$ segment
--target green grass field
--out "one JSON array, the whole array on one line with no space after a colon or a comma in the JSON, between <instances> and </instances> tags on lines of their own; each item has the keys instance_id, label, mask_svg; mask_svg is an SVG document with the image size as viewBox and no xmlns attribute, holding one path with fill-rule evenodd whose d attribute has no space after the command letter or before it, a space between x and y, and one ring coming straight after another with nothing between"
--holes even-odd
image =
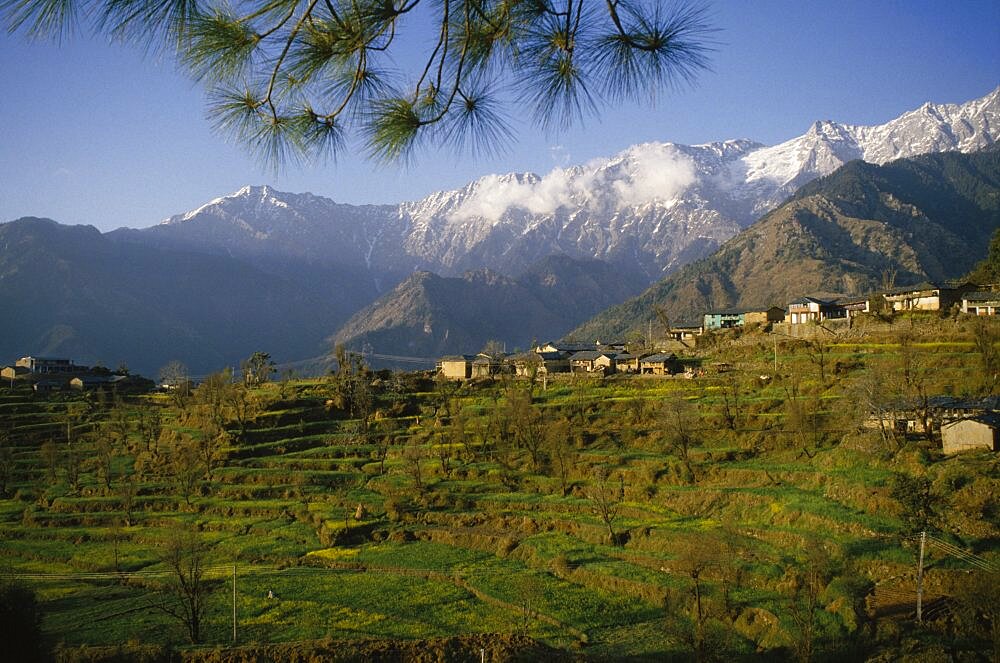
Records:
<instances>
[{"instance_id":1,"label":"green grass field","mask_svg":"<svg viewBox=\"0 0 1000 663\"><path fill-rule=\"evenodd\" d=\"M716 345L701 362L728 361L735 370L702 378L562 379L534 387L526 408L514 405L528 386L516 380L458 386L415 379L403 395L373 386L368 432L350 409L331 407L332 379L263 386L253 392L258 408L247 425L197 391L181 411L163 395L97 402L91 395L0 392L0 421L6 429L6 496L0 502L3 573L36 591L48 645L113 645L128 641L189 647L183 622L161 610L173 577L163 554L179 531L192 532L204 547L208 600L202 642L226 646L232 640L232 570L235 565L238 643L264 643L322 639L416 639L484 633L522 634L594 659L693 657L695 649L741 659L800 657L808 636L813 658L833 660L849 651L910 653L928 657L958 628L970 660L985 660L992 646L983 610L971 619L962 611L1000 559L1000 464L991 452L942 457L938 443L915 434L889 442L864 424L859 390L876 370L887 397L911 388L934 394L973 392L984 379L977 350L966 340L921 340L904 349L891 339L835 344L822 379L814 358L792 347L778 353L778 376L767 340ZM915 522L944 542L927 553L927 599L949 597L953 612L930 629L918 629L908 615L880 616L876 590L915 598ZM149 439L138 422L150 410L160 414L161 430ZM896 488L902 475L927 488L911 500ZM181 452L184 443L211 456L211 466ZM910 383L899 375L906 360Z\"/></svg>"}]
</instances>

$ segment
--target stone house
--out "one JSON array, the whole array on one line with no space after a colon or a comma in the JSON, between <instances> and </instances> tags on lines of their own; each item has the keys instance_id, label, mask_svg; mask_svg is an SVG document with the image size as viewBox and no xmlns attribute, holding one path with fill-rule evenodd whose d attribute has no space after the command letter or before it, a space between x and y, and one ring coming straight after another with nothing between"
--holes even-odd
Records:
<instances>
[{"instance_id":1,"label":"stone house","mask_svg":"<svg viewBox=\"0 0 1000 663\"><path fill-rule=\"evenodd\" d=\"M1000 292L970 292L963 295L961 301L961 309L963 313L975 315L997 315L1000 310Z\"/></svg>"},{"instance_id":2,"label":"stone house","mask_svg":"<svg viewBox=\"0 0 1000 663\"><path fill-rule=\"evenodd\" d=\"M704 333L704 326L700 324L679 324L671 327L668 333L671 339L685 343L693 342Z\"/></svg>"},{"instance_id":3,"label":"stone house","mask_svg":"<svg viewBox=\"0 0 1000 663\"><path fill-rule=\"evenodd\" d=\"M785 309L778 306L773 306L766 309L751 309L744 311L744 325L752 325L756 324L766 327L773 323L785 321Z\"/></svg>"},{"instance_id":4,"label":"stone house","mask_svg":"<svg viewBox=\"0 0 1000 663\"><path fill-rule=\"evenodd\" d=\"M639 363L641 375L673 375L683 371L683 367L677 357L673 354L660 353L641 358Z\"/></svg>"},{"instance_id":5,"label":"stone house","mask_svg":"<svg viewBox=\"0 0 1000 663\"><path fill-rule=\"evenodd\" d=\"M581 372L590 373L599 372L605 374L615 373L616 367L615 353L592 350L573 353L569 358L570 366L572 372Z\"/></svg>"},{"instance_id":6,"label":"stone house","mask_svg":"<svg viewBox=\"0 0 1000 663\"><path fill-rule=\"evenodd\" d=\"M817 323L830 319L839 319L847 317L847 310L835 301L823 300L812 297L801 297L788 304L788 314L787 319L790 324L804 324L812 322Z\"/></svg>"},{"instance_id":7,"label":"stone house","mask_svg":"<svg viewBox=\"0 0 1000 663\"><path fill-rule=\"evenodd\" d=\"M567 354L559 351L551 351L549 352L528 352L513 357L509 360L514 365L515 374L522 377L529 376L533 368L539 374L564 373L570 371L570 362Z\"/></svg>"},{"instance_id":8,"label":"stone house","mask_svg":"<svg viewBox=\"0 0 1000 663\"><path fill-rule=\"evenodd\" d=\"M72 378L69 382L69 387L74 390L86 390L97 389L108 386L113 386L125 379L125 376L115 375L85 375Z\"/></svg>"},{"instance_id":9,"label":"stone house","mask_svg":"<svg viewBox=\"0 0 1000 663\"><path fill-rule=\"evenodd\" d=\"M437 370L439 374L448 379L464 380L472 378L472 362L477 357L469 355L455 355L443 357L437 361Z\"/></svg>"},{"instance_id":10,"label":"stone house","mask_svg":"<svg viewBox=\"0 0 1000 663\"><path fill-rule=\"evenodd\" d=\"M948 455L970 450L983 449L994 451L1000 450L1000 413L993 412L945 422L941 427L942 448L944 453Z\"/></svg>"},{"instance_id":11,"label":"stone house","mask_svg":"<svg viewBox=\"0 0 1000 663\"><path fill-rule=\"evenodd\" d=\"M839 304L844 310L847 318L851 319L855 318L859 315L872 312L871 300L867 298L856 299L840 301Z\"/></svg>"},{"instance_id":12,"label":"stone house","mask_svg":"<svg viewBox=\"0 0 1000 663\"><path fill-rule=\"evenodd\" d=\"M496 354L492 355L484 353L480 353L471 361L471 378L488 378L497 375L503 371L505 367L506 361L508 355L504 354Z\"/></svg>"},{"instance_id":13,"label":"stone house","mask_svg":"<svg viewBox=\"0 0 1000 663\"><path fill-rule=\"evenodd\" d=\"M26 368L31 374L49 374L70 373L82 370L81 367L75 366L70 359L54 358L47 358L26 356L16 360L15 367L21 367Z\"/></svg>"},{"instance_id":14,"label":"stone house","mask_svg":"<svg viewBox=\"0 0 1000 663\"><path fill-rule=\"evenodd\" d=\"M952 287L930 282L924 282L916 285L897 288L884 293L884 297L893 311L935 311L946 310L956 304L960 304L964 295L975 290L975 285L968 283Z\"/></svg>"},{"instance_id":15,"label":"stone house","mask_svg":"<svg viewBox=\"0 0 1000 663\"><path fill-rule=\"evenodd\" d=\"M619 353L614 357L616 365L616 372L633 373L638 373L639 371L640 356L628 353Z\"/></svg>"},{"instance_id":16,"label":"stone house","mask_svg":"<svg viewBox=\"0 0 1000 663\"><path fill-rule=\"evenodd\" d=\"M0 378L7 381L23 378L30 374L30 370L23 366L6 366L0 369Z\"/></svg>"}]
</instances>

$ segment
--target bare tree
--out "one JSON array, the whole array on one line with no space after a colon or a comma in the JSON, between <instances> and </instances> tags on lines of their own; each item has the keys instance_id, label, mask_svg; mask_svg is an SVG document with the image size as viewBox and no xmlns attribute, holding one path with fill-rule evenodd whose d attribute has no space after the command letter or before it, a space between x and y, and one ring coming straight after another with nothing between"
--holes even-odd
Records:
<instances>
[{"instance_id":1,"label":"bare tree","mask_svg":"<svg viewBox=\"0 0 1000 663\"><path fill-rule=\"evenodd\" d=\"M242 442L246 436L249 425L255 422L264 410L261 398L245 385L231 385L226 394L226 401L231 419L235 423L237 428L236 439Z\"/></svg>"},{"instance_id":2,"label":"bare tree","mask_svg":"<svg viewBox=\"0 0 1000 663\"><path fill-rule=\"evenodd\" d=\"M140 476L134 471L122 475L115 484L122 511L124 525L128 528L132 526L135 507L135 499L138 494Z\"/></svg>"},{"instance_id":3,"label":"bare tree","mask_svg":"<svg viewBox=\"0 0 1000 663\"><path fill-rule=\"evenodd\" d=\"M1000 340L1000 325L984 316L973 319L971 327L974 346L979 356L982 372L982 384L980 388L983 394L995 394L1000 383L1000 351L996 348Z\"/></svg>"},{"instance_id":4,"label":"bare tree","mask_svg":"<svg viewBox=\"0 0 1000 663\"><path fill-rule=\"evenodd\" d=\"M371 431L370 438L375 447L374 452L377 461L378 459L380 475L385 475L385 464L390 446L391 446L396 432L396 424L394 420L390 419L383 419L377 423L376 430Z\"/></svg>"},{"instance_id":5,"label":"bare tree","mask_svg":"<svg viewBox=\"0 0 1000 663\"><path fill-rule=\"evenodd\" d=\"M136 428L142 442L146 451L150 450L159 438L162 428L162 417L159 407L153 406L144 406L137 409L136 424Z\"/></svg>"},{"instance_id":6,"label":"bare tree","mask_svg":"<svg viewBox=\"0 0 1000 663\"><path fill-rule=\"evenodd\" d=\"M423 473L422 462L426 457L427 451L423 440L413 437L403 450L402 457L406 464L406 471L410 476L416 491L422 493L425 488L423 478Z\"/></svg>"},{"instance_id":7,"label":"bare tree","mask_svg":"<svg viewBox=\"0 0 1000 663\"><path fill-rule=\"evenodd\" d=\"M59 450L57 445L54 440L48 439L40 446L40 455L45 465L46 471L46 477L50 484L55 482L57 478L57 473L60 463Z\"/></svg>"},{"instance_id":8,"label":"bare tree","mask_svg":"<svg viewBox=\"0 0 1000 663\"><path fill-rule=\"evenodd\" d=\"M736 430L742 425L743 415L743 409L742 396L739 382L736 376L732 374L723 381L719 395L721 399L722 414L721 414L724 425L731 430Z\"/></svg>"},{"instance_id":9,"label":"bare tree","mask_svg":"<svg viewBox=\"0 0 1000 663\"><path fill-rule=\"evenodd\" d=\"M206 567L208 547L195 531L185 527L179 527L171 531L161 547L163 562L171 572L171 577L162 589L163 599L158 606L162 611L174 617L182 623L192 644L202 643L204 621L206 617L211 588L206 576Z\"/></svg>"},{"instance_id":10,"label":"bare tree","mask_svg":"<svg viewBox=\"0 0 1000 663\"><path fill-rule=\"evenodd\" d=\"M932 363L927 355L916 350L913 337L908 334L904 334L899 337L900 346L899 350L900 392L905 402L905 407L912 409L919 421L925 436L929 441L933 440L932 412L931 399L931 375L934 370Z\"/></svg>"},{"instance_id":11,"label":"bare tree","mask_svg":"<svg viewBox=\"0 0 1000 663\"><path fill-rule=\"evenodd\" d=\"M110 492L113 480L114 466L116 458L115 449L113 442L100 428L93 434L94 440L93 447L93 454L90 459L92 465L95 473L104 485L105 492Z\"/></svg>"},{"instance_id":12,"label":"bare tree","mask_svg":"<svg viewBox=\"0 0 1000 663\"><path fill-rule=\"evenodd\" d=\"M545 428L544 435L544 447L560 482L561 495L565 497L569 492L569 480L570 474L575 466L577 454L574 444L570 422L565 417L549 423Z\"/></svg>"},{"instance_id":13,"label":"bare tree","mask_svg":"<svg viewBox=\"0 0 1000 663\"><path fill-rule=\"evenodd\" d=\"M532 405L530 392L520 389L515 389L508 392L506 412L512 435L512 441L517 448L525 449L530 456L533 468L536 472L542 469L545 461L544 448L544 426L540 412Z\"/></svg>"},{"instance_id":14,"label":"bare tree","mask_svg":"<svg viewBox=\"0 0 1000 663\"><path fill-rule=\"evenodd\" d=\"M897 438L893 419L894 409L891 402L892 398L887 380L888 371L876 367L871 365L855 386L856 402L861 406L858 414L863 421L872 418L876 422L876 426L883 444L893 449L897 450L901 448L900 442Z\"/></svg>"},{"instance_id":15,"label":"bare tree","mask_svg":"<svg viewBox=\"0 0 1000 663\"><path fill-rule=\"evenodd\" d=\"M833 560L820 541L814 541L808 548L808 557L803 563L790 565L786 570L786 587L788 598L788 613L794 626L794 649L797 659L802 663L807 663L813 658L820 625L820 615L825 608L820 597L833 576Z\"/></svg>"},{"instance_id":16,"label":"bare tree","mask_svg":"<svg viewBox=\"0 0 1000 663\"><path fill-rule=\"evenodd\" d=\"M186 366L178 360L172 360L162 367L159 372L160 384L167 389L173 403L178 409L184 409L191 392L191 381L189 372Z\"/></svg>"},{"instance_id":17,"label":"bare tree","mask_svg":"<svg viewBox=\"0 0 1000 663\"><path fill-rule=\"evenodd\" d=\"M607 528L609 533L609 540L612 545L619 545L620 540L614 529L614 522L617 518L620 500L617 489L610 482L610 473L607 467L599 466L594 469L593 478L588 492L588 496L593 504L595 512Z\"/></svg>"},{"instance_id":18,"label":"bare tree","mask_svg":"<svg viewBox=\"0 0 1000 663\"><path fill-rule=\"evenodd\" d=\"M12 440L10 434L6 431L0 431L0 496L6 496L9 486L13 479L15 465Z\"/></svg>"},{"instance_id":19,"label":"bare tree","mask_svg":"<svg viewBox=\"0 0 1000 663\"><path fill-rule=\"evenodd\" d=\"M167 447L166 455L169 476L183 497L186 504L191 506L191 497L205 476L206 472L199 449L198 444L187 435L173 431L165 432L164 438L160 443Z\"/></svg>"},{"instance_id":20,"label":"bare tree","mask_svg":"<svg viewBox=\"0 0 1000 663\"><path fill-rule=\"evenodd\" d=\"M697 429L700 421L695 406L689 401L678 395L674 395L666 401L661 412L660 422L662 431L661 437L666 451L675 455L680 459L685 469L688 481L696 483L697 477L692 462L691 450L697 443Z\"/></svg>"},{"instance_id":21,"label":"bare tree","mask_svg":"<svg viewBox=\"0 0 1000 663\"><path fill-rule=\"evenodd\" d=\"M818 368L821 383L826 383L826 372L832 347L822 339L804 340L808 358Z\"/></svg>"}]
</instances>

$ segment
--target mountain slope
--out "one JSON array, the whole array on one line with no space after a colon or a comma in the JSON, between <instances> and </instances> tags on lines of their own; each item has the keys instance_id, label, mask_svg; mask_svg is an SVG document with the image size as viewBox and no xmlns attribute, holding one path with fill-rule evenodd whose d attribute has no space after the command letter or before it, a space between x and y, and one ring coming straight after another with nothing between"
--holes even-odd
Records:
<instances>
[{"instance_id":1,"label":"mountain slope","mask_svg":"<svg viewBox=\"0 0 1000 663\"><path fill-rule=\"evenodd\" d=\"M593 261L577 261L564 256L549 256L515 279L486 270L468 272L460 277L442 277L429 272L417 272L368 307L359 312L338 331L334 340L358 351L367 345L380 353L418 357L432 357L478 350L489 340L500 340L510 349L527 347L532 341L556 338L598 311L639 291L644 283L640 274L629 277L610 265Z\"/></svg>"},{"instance_id":2,"label":"mountain slope","mask_svg":"<svg viewBox=\"0 0 1000 663\"><path fill-rule=\"evenodd\" d=\"M605 311L570 334L578 338L619 336L642 329L655 315L655 307L663 308L672 319L698 320L703 312L716 308L783 306L796 297L808 294L860 294L878 288L885 275L894 273L897 284L962 277L985 255L990 236L1000 224L1000 153L994 150L970 155L954 154L929 155L879 166L855 161L824 178L804 186L792 199L722 246L717 252L668 276L637 297Z\"/></svg>"},{"instance_id":3,"label":"mountain slope","mask_svg":"<svg viewBox=\"0 0 1000 663\"><path fill-rule=\"evenodd\" d=\"M362 304L329 295L341 289L334 283L285 280L242 261L223 256L154 248L118 242L88 226L62 226L48 219L26 218L0 225L0 306L5 312L4 332L0 336L0 356L5 362L26 354L68 356L82 363L100 362L113 366L124 359L135 370L154 376L159 367L173 359L182 359L195 374L234 365L256 350L267 351L278 359L295 359L323 352L322 337Z\"/></svg>"}]
</instances>

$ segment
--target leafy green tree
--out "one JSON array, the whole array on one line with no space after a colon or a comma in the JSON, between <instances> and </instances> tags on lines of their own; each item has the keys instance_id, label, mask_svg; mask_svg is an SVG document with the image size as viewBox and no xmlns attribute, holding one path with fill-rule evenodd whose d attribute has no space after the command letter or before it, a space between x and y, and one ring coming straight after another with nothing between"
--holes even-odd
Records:
<instances>
[{"instance_id":1,"label":"leafy green tree","mask_svg":"<svg viewBox=\"0 0 1000 663\"><path fill-rule=\"evenodd\" d=\"M671 7L659 2L614 0L452 0L431 3L424 0L253 0L246 2L167 0L92 0L72 4L63 0L13 0L3 4L8 28L37 36L61 36L84 14L97 30L150 47L171 50L190 74L210 87L210 113L218 129L233 135L270 163L298 155L321 156L344 151L352 134L360 134L372 158L392 160L405 157L420 143L449 144L460 150L491 150L511 137L507 107L527 108L537 126L567 126L610 104L653 100L666 89L691 81L707 66L712 34L705 10L683 2ZM410 62L407 72L394 71L396 62ZM412 43L423 43L424 53L414 57Z\"/></svg>"},{"instance_id":2,"label":"leafy green tree","mask_svg":"<svg viewBox=\"0 0 1000 663\"><path fill-rule=\"evenodd\" d=\"M890 495L902 506L902 518L910 534L926 530L935 519L939 500L938 496L932 491L932 482L927 477L919 476L912 476L901 473L894 473L889 481Z\"/></svg>"},{"instance_id":3,"label":"leafy green tree","mask_svg":"<svg viewBox=\"0 0 1000 663\"><path fill-rule=\"evenodd\" d=\"M350 416L359 418L364 432L367 431L374 408L374 394L371 387L370 372L362 355L348 351L341 343L334 348L334 356L337 367L331 375L332 404L339 409L347 412Z\"/></svg>"},{"instance_id":4,"label":"leafy green tree","mask_svg":"<svg viewBox=\"0 0 1000 663\"><path fill-rule=\"evenodd\" d=\"M275 364L268 353L258 351L253 353L250 357L241 363L241 367L243 375L244 383L247 387L256 387L269 381L272 374L276 372Z\"/></svg>"},{"instance_id":5,"label":"leafy green tree","mask_svg":"<svg viewBox=\"0 0 1000 663\"><path fill-rule=\"evenodd\" d=\"M995 284L1000 283L1000 227L994 231L989 245L987 257L977 265L975 269L968 275L967 280L979 284Z\"/></svg>"}]
</instances>

